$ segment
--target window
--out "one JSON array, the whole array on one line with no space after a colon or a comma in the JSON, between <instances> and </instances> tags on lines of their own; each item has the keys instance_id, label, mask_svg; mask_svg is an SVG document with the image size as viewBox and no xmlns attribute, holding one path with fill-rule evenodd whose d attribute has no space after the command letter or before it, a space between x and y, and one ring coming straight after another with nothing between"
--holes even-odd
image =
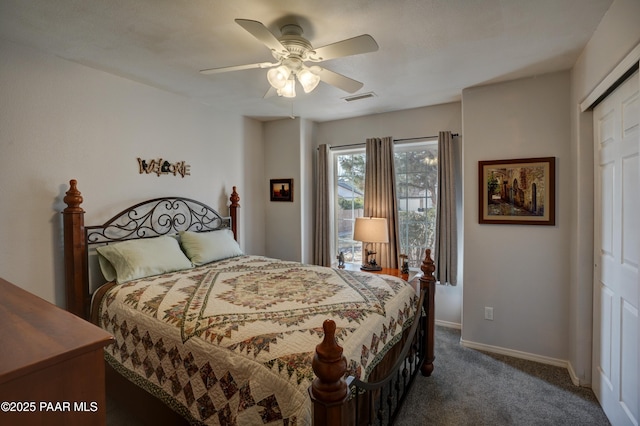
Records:
<instances>
[{"instance_id":1,"label":"window","mask_svg":"<svg viewBox=\"0 0 640 426\"><path fill-rule=\"evenodd\" d=\"M400 239L400 253L408 255L409 267L418 268L423 260L425 248L433 247L435 236L435 223L437 192L437 140L406 144L397 144L394 149L398 206L398 224ZM338 251L344 254L346 263L362 263L362 243L352 240L355 218L363 216L365 164L365 149L361 149L335 153L335 192L337 199L335 206L335 216L336 232L335 245Z\"/></svg>"},{"instance_id":2,"label":"window","mask_svg":"<svg viewBox=\"0 0 640 426\"><path fill-rule=\"evenodd\" d=\"M396 185L398 201L398 224L400 239L401 253L408 255L409 266L415 268L419 267L424 257L425 249L434 247L438 173L437 162L438 150L436 141L407 145L396 145L394 150L396 178Z\"/></svg>"},{"instance_id":3,"label":"window","mask_svg":"<svg viewBox=\"0 0 640 426\"><path fill-rule=\"evenodd\" d=\"M336 162L334 169L336 173L335 177L337 201L335 205L335 219L337 238L336 251L344 253L346 263L362 263L362 250L361 243L352 239L354 227L355 218L363 216L364 198L364 182L365 160L364 148L356 152L339 154L335 156Z\"/></svg>"}]
</instances>

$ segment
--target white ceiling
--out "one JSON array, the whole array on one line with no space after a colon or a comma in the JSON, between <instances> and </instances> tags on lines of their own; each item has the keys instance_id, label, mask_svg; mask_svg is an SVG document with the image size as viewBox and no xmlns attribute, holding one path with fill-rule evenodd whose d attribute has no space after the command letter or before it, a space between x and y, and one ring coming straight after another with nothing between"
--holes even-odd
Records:
<instances>
[{"instance_id":1,"label":"white ceiling","mask_svg":"<svg viewBox=\"0 0 640 426\"><path fill-rule=\"evenodd\" d=\"M571 68L613 0L236 0L0 0L0 37L16 43L31 46L72 61L191 98L199 102L265 120L293 115L318 121L323 121L458 101L463 88ZM269 87L264 69L253 69L213 75L200 75L200 69L273 61L269 50L235 22L235 17L263 22L277 36L282 23L297 22L302 26L305 36L316 48L362 34L371 34L379 44L379 51L322 62L322 66L364 83L359 93L373 92L376 97L350 102L344 100L349 94L322 82L310 95L299 90L295 100L275 97L262 99Z\"/></svg>"}]
</instances>

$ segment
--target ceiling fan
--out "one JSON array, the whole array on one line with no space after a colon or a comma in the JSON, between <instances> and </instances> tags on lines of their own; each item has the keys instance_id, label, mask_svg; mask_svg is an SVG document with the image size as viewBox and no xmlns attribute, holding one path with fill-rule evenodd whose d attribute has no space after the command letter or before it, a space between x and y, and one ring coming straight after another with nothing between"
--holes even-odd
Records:
<instances>
[{"instance_id":1,"label":"ceiling fan","mask_svg":"<svg viewBox=\"0 0 640 426\"><path fill-rule=\"evenodd\" d=\"M256 68L269 68L267 78L271 86L265 97L276 94L286 97L295 97L296 78L301 85L305 93L309 93L322 81L350 93L354 93L363 87L363 83L317 65L307 66L305 62L317 63L327 60L369 52L378 51L378 46L375 40L368 34L362 35L341 41L318 48L314 48L309 41L302 36L302 28L296 24L287 24L281 27L281 36L277 37L261 23L257 21L244 19L238 19L234 21L270 49L277 62L266 62L201 70L201 74L212 74Z\"/></svg>"}]
</instances>

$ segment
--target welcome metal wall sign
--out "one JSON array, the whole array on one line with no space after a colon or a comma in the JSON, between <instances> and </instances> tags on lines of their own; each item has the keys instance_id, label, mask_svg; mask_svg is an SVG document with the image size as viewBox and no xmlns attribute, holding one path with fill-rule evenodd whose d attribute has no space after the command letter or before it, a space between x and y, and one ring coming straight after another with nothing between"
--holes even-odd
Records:
<instances>
[{"instance_id":1,"label":"welcome metal wall sign","mask_svg":"<svg viewBox=\"0 0 640 426\"><path fill-rule=\"evenodd\" d=\"M166 175L180 176L183 178L188 175L190 175L190 165L183 161L172 163L161 158L148 160L137 158L139 167L139 174L156 174L157 176Z\"/></svg>"}]
</instances>

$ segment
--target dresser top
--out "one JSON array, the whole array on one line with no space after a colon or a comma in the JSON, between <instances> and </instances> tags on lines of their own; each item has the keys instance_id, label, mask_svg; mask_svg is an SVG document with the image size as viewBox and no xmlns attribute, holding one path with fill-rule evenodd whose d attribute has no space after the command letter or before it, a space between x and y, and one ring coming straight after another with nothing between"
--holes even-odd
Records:
<instances>
[{"instance_id":1,"label":"dresser top","mask_svg":"<svg viewBox=\"0 0 640 426\"><path fill-rule=\"evenodd\" d=\"M50 366L77 356L103 347L112 341L112 336L98 327L0 278L0 384L36 370Z\"/></svg>"}]
</instances>

